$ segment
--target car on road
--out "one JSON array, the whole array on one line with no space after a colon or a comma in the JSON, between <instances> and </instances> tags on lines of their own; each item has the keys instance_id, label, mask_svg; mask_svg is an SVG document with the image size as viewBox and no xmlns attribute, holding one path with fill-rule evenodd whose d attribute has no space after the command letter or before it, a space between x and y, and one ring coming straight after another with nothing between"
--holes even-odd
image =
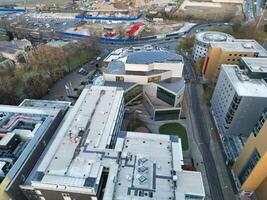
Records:
<instances>
[{"instance_id":1,"label":"car on road","mask_svg":"<svg viewBox=\"0 0 267 200\"><path fill-rule=\"evenodd\" d=\"M91 60L90 63L91 65L95 64L95 60Z\"/></svg>"},{"instance_id":2,"label":"car on road","mask_svg":"<svg viewBox=\"0 0 267 200\"><path fill-rule=\"evenodd\" d=\"M86 69L82 68L80 68L78 72L78 74L83 75L84 75L84 76L88 74L88 71Z\"/></svg>"},{"instance_id":3,"label":"car on road","mask_svg":"<svg viewBox=\"0 0 267 200\"><path fill-rule=\"evenodd\" d=\"M100 55L99 57L96 58L96 61L100 61L101 59Z\"/></svg>"}]
</instances>

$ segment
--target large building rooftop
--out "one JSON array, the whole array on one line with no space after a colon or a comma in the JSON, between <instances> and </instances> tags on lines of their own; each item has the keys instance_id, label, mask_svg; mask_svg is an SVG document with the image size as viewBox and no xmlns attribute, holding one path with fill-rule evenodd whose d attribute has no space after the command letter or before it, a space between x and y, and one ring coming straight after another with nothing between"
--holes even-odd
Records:
<instances>
[{"instance_id":1,"label":"large building rooftop","mask_svg":"<svg viewBox=\"0 0 267 200\"><path fill-rule=\"evenodd\" d=\"M93 189L100 177L102 169L100 166L101 164L101 158L97 152L98 152L110 147L113 137L113 130L115 126L116 120L118 114L123 115L121 107L123 96L123 90L114 87L92 86L84 89L75 105L71 110L64 122L57 133L57 135L36 171L31 185L38 187L52 187L55 189L60 189L83 192L90 194L94 194L97 189ZM41 179L36 178L40 173L43 174Z\"/></svg>"},{"instance_id":2,"label":"large building rooftop","mask_svg":"<svg viewBox=\"0 0 267 200\"><path fill-rule=\"evenodd\" d=\"M249 69L250 69L251 72L264 73L266 73L267 71L267 56L266 58L262 57L263 58L256 57L258 58L254 57L244 57L242 58L241 58Z\"/></svg>"},{"instance_id":3,"label":"large building rooftop","mask_svg":"<svg viewBox=\"0 0 267 200\"><path fill-rule=\"evenodd\" d=\"M234 39L234 37L228 34L222 32L210 31L203 31L205 32L201 32L197 34L196 33L196 38L197 40L208 44L208 43L213 42L224 42L229 41L233 39Z\"/></svg>"},{"instance_id":4,"label":"large building rooftop","mask_svg":"<svg viewBox=\"0 0 267 200\"><path fill-rule=\"evenodd\" d=\"M5 183L5 190L9 192L17 188L19 183L24 182L20 177L22 173L24 177L28 175L29 171L34 165L37 160L38 153L44 148L43 143L49 141L63 116L70 105L70 102L53 102L51 106L49 101L36 100L32 100L34 103L30 105L29 103L31 100L25 100L18 106L0 105L0 158L1 162L0 171L0 185ZM46 104L47 106L43 107L39 105Z\"/></svg>"},{"instance_id":5,"label":"large building rooftop","mask_svg":"<svg viewBox=\"0 0 267 200\"><path fill-rule=\"evenodd\" d=\"M239 96L243 96L260 97L267 97L267 83L262 79L251 79L249 78L244 70L240 70L238 65L222 65L223 70L224 70Z\"/></svg>"},{"instance_id":6,"label":"large building rooftop","mask_svg":"<svg viewBox=\"0 0 267 200\"><path fill-rule=\"evenodd\" d=\"M41 158L36 166L32 171L25 184L20 187L24 190L31 187L43 194L48 190L58 191L61 193L98 196L103 189L102 182L105 181L105 189L103 194L103 200L115 200L138 199L142 197L145 199L162 199L185 200L187 195L192 195L204 198L205 194L201 173L200 172L186 171L182 170L183 160L181 141L177 136L170 136L166 135L119 131L115 134L115 130L120 129L120 125L116 128L112 125L117 124L117 119L123 115L123 102L123 91L117 87L95 86L91 86L84 90L75 105L71 109L63 120L52 142L48 144L46 151ZM109 146L111 138L115 138L113 147Z\"/></svg>"},{"instance_id":7,"label":"large building rooftop","mask_svg":"<svg viewBox=\"0 0 267 200\"><path fill-rule=\"evenodd\" d=\"M115 184L114 196L114 200L134 199L140 197L147 197L147 199L170 199L181 200L185 199L185 195L194 195L203 197L205 193L200 172L182 171L183 159L181 144L181 140L175 136L171 136L152 134L131 132L127 132L125 138L118 139L118 144L123 143L122 152L122 162L119 167L119 172L117 176L117 184ZM106 196L106 199L113 199Z\"/></svg>"},{"instance_id":8,"label":"large building rooftop","mask_svg":"<svg viewBox=\"0 0 267 200\"><path fill-rule=\"evenodd\" d=\"M145 65L156 63L178 63L183 62L183 58L180 55L166 51L142 51L138 52L135 52L131 54L128 55L126 63L129 64L147 64Z\"/></svg>"},{"instance_id":9,"label":"large building rooftop","mask_svg":"<svg viewBox=\"0 0 267 200\"><path fill-rule=\"evenodd\" d=\"M267 52L257 41L253 40L234 39L234 40L226 42L212 42L211 45L212 47L221 48L226 51L239 52L254 52L259 54L257 55L261 57L265 57L267 56Z\"/></svg>"}]
</instances>

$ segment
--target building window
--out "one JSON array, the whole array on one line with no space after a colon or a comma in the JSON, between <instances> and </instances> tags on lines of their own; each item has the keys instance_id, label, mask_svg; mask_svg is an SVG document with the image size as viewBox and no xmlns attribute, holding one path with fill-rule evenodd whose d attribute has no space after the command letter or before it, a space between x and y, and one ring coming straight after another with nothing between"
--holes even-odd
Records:
<instances>
[{"instance_id":1,"label":"building window","mask_svg":"<svg viewBox=\"0 0 267 200\"><path fill-rule=\"evenodd\" d=\"M156 111L155 114L155 119L154 119L155 121L170 120L175 120L179 119L179 116L180 110L164 110L162 111Z\"/></svg>"},{"instance_id":2,"label":"building window","mask_svg":"<svg viewBox=\"0 0 267 200\"><path fill-rule=\"evenodd\" d=\"M249 158L247 162L243 168L241 172L238 176L239 180L241 184L242 186L243 184L246 180L251 172L254 168L260 159L260 155L256 149L255 149Z\"/></svg>"},{"instance_id":3,"label":"building window","mask_svg":"<svg viewBox=\"0 0 267 200\"><path fill-rule=\"evenodd\" d=\"M161 80L161 76L154 76L156 77L152 77L148 78L148 82L153 82Z\"/></svg>"},{"instance_id":4,"label":"building window","mask_svg":"<svg viewBox=\"0 0 267 200\"><path fill-rule=\"evenodd\" d=\"M62 196L64 200L72 200L72 199L68 193L62 193Z\"/></svg>"},{"instance_id":5,"label":"building window","mask_svg":"<svg viewBox=\"0 0 267 200\"><path fill-rule=\"evenodd\" d=\"M193 195L189 194L185 194L185 200L201 200L204 198L201 196Z\"/></svg>"},{"instance_id":6,"label":"building window","mask_svg":"<svg viewBox=\"0 0 267 200\"><path fill-rule=\"evenodd\" d=\"M252 131L254 136L256 137L261 129L264 123L265 123L266 117L266 113L264 112L261 116L257 122L255 127L254 127L253 131Z\"/></svg>"},{"instance_id":7,"label":"building window","mask_svg":"<svg viewBox=\"0 0 267 200\"><path fill-rule=\"evenodd\" d=\"M232 56L232 54L229 54L229 56Z\"/></svg>"},{"instance_id":8,"label":"building window","mask_svg":"<svg viewBox=\"0 0 267 200\"><path fill-rule=\"evenodd\" d=\"M116 76L116 81L124 81L124 77L122 76Z\"/></svg>"},{"instance_id":9,"label":"building window","mask_svg":"<svg viewBox=\"0 0 267 200\"><path fill-rule=\"evenodd\" d=\"M173 94L159 87L157 87L157 98L158 98L167 103L173 106L175 105L175 97L177 97Z\"/></svg>"}]
</instances>

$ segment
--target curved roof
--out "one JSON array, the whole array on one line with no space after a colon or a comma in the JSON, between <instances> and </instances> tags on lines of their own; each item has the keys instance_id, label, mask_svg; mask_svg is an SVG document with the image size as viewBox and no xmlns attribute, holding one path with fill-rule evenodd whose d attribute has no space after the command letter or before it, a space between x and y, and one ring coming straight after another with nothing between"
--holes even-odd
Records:
<instances>
[{"instance_id":1,"label":"curved roof","mask_svg":"<svg viewBox=\"0 0 267 200\"><path fill-rule=\"evenodd\" d=\"M144 64L161 63L178 63L183 62L183 58L180 55L166 51L141 51L139 52L135 52L131 54L129 54L126 63L129 64Z\"/></svg>"},{"instance_id":2,"label":"curved roof","mask_svg":"<svg viewBox=\"0 0 267 200\"><path fill-rule=\"evenodd\" d=\"M125 74L125 66L124 62L123 62L119 60L115 60L111 61L108 65L108 66L105 70L106 73L117 74Z\"/></svg>"},{"instance_id":3,"label":"curved roof","mask_svg":"<svg viewBox=\"0 0 267 200\"><path fill-rule=\"evenodd\" d=\"M222 32L210 31L204 31L206 32L201 32L197 34L196 35L196 39L199 41L207 43L212 42L223 42L228 41L234 39L234 37L228 34Z\"/></svg>"}]
</instances>

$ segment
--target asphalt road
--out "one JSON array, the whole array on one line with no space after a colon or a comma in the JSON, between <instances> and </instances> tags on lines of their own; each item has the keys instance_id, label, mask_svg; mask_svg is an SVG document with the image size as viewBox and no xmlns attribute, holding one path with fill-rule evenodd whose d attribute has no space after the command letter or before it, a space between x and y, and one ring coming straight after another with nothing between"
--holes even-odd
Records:
<instances>
[{"instance_id":1,"label":"asphalt road","mask_svg":"<svg viewBox=\"0 0 267 200\"><path fill-rule=\"evenodd\" d=\"M208 181L210 190L211 198L215 200L224 200L222 189L216 168L216 165L211 152L209 148L210 142L209 130L205 127L206 122L204 117L200 106L203 102L201 95L199 93L199 88L198 90L199 84L197 78L194 73L192 68L192 64L186 59L184 59L185 65L185 76L188 80L186 86L185 94L188 101L188 104L194 137L198 145L200 151L202 155L206 171Z\"/></svg>"},{"instance_id":2,"label":"asphalt road","mask_svg":"<svg viewBox=\"0 0 267 200\"><path fill-rule=\"evenodd\" d=\"M251 0L246 0L245 2L245 6L246 10L245 11L246 19L249 21L254 19L253 3L255 1Z\"/></svg>"}]
</instances>

